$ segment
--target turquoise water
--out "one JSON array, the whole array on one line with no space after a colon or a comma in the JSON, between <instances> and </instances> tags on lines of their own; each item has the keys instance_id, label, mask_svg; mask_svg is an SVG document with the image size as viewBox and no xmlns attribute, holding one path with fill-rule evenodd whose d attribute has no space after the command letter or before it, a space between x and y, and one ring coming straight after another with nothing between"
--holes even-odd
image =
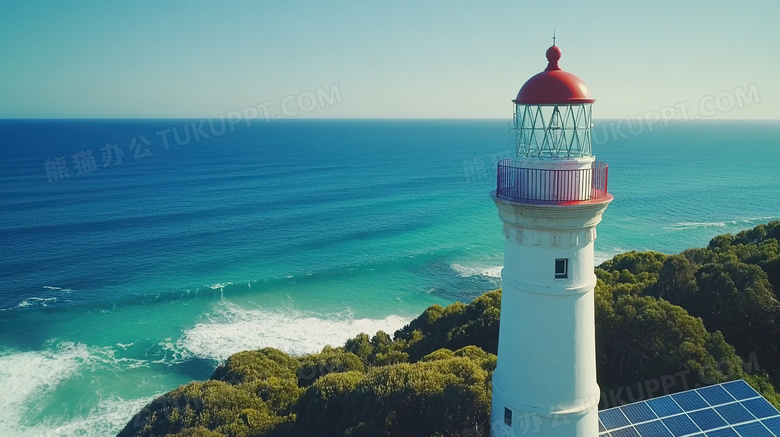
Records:
<instances>
[{"instance_id":1,"label":"turquoise water","mask_svg":"<svg viewBox=\"0 0 780 437\"><path fill-rule=\"evenodd\" d=\"M293 353L313 352L328 344L338 345L359 332L394 331L431 304L467 300L498 286L503 247L501 225L488 194L494 187L493 164L511 148L506 120L330 121L286 120L220 130L207 128L210 138L195 139L190 120L116 120L110 121L0 121L0 388L0 435L109 435L121 428L135 411L157 395L194 379L206 379L219 361L240 350L271 346ZM602 261L621 251L650 249L670 253L706 244L712 236L741 230L780 217L779 122L686 122L639 135L613 138L604 120L594 126L594 153L610 166L610 191L615 197L598 229L597 258Z\"/></svg>"}]
</instances>

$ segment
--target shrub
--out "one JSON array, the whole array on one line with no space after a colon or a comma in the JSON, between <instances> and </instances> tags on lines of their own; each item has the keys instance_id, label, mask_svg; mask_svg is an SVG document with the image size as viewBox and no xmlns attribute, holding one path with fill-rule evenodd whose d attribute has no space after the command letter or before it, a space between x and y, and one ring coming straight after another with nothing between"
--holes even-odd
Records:
<instances>
[{"instance_id":1,"label":"shrub","mask_svg":"<svg viewBox=\"0 0 780 437\"><path fill-rule=\"evenodd\" d=\"M164 435L174 433L185 433L181 435L209 435L206 430L238 437L253 435L269 431L279 424L290 420L294 420L294 416L276 416L261 399L240 388L222 381L192 382L156 399L135 416L118 435L119 437L132 436L142 437Z\"/></svg>"},{"instance_id":2,"label":"shrub","mask_svg":"<svg viewBox=\"0 0 780 437\"><path fill-rule=\"evenodd\" d=\"M297 371L298 379L298 385L302 387L306 387L312 384L320 377L333 372L343 372L354 371L365 372L365 366L360 357L341 348L334 348L326 346L321 353L308 355L298 358L299 366Z\"/></svg>"}]
</instances>

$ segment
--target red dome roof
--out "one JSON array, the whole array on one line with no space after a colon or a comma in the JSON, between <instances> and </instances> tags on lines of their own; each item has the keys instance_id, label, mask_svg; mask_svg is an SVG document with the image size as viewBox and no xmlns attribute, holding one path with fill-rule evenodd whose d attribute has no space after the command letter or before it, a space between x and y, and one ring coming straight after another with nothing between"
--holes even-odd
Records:
<instances>
[{"instance_id":1,"label":"red dome roof","mask_svg":"<svg viewBox=\"0 0 780 437\"><path fill-rule=\"evenodd\" d=\"M520 104L563 104L592 103L596 100L590 96L588 88L580 78L570 73L561 70L558 64L561 54L560 48L553 45L547 51L548 66L544 71L530 78L521 88L514 102Z\"/></svg>"}]
</instances>

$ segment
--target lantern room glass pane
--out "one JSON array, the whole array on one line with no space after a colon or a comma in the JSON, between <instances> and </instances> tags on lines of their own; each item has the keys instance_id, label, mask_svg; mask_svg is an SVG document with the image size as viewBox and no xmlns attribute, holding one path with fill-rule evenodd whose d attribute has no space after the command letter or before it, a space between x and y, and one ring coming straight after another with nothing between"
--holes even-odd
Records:
<instances>
[{"instance_id":1,"label":"lantern room glass pane","mask_svg":"<svg viewBox=\"0 0 780 437\"><path fill-rule=\"evenodd\" d=\"M517 155L523 157L556 158L566 159L586 157L592 156L590 126L591 128L592 103L580 104L526 105L516 103L514 124Z\"/></svg>"}]
</instances>

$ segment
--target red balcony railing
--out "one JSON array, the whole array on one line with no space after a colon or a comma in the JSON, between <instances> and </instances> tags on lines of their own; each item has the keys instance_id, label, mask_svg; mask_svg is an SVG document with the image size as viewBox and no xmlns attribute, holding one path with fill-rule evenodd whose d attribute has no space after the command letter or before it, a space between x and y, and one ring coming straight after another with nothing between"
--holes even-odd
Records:
<instances>
[{"instance_id":1,"label":"red balcony railing","mask_svg":"<svg viewBox=\"0 0 780 437\"><path fill-rule=\"evenodd\" d=\"M590 168L566 170L539 169L513 166L513 159L505 159L498 163L496 196L501 199L512 201L549 204L563 204L597 200L609 197L607 190L608 172L607 164L600 162L594 162Z\"/></svg>"}]
</instances>

